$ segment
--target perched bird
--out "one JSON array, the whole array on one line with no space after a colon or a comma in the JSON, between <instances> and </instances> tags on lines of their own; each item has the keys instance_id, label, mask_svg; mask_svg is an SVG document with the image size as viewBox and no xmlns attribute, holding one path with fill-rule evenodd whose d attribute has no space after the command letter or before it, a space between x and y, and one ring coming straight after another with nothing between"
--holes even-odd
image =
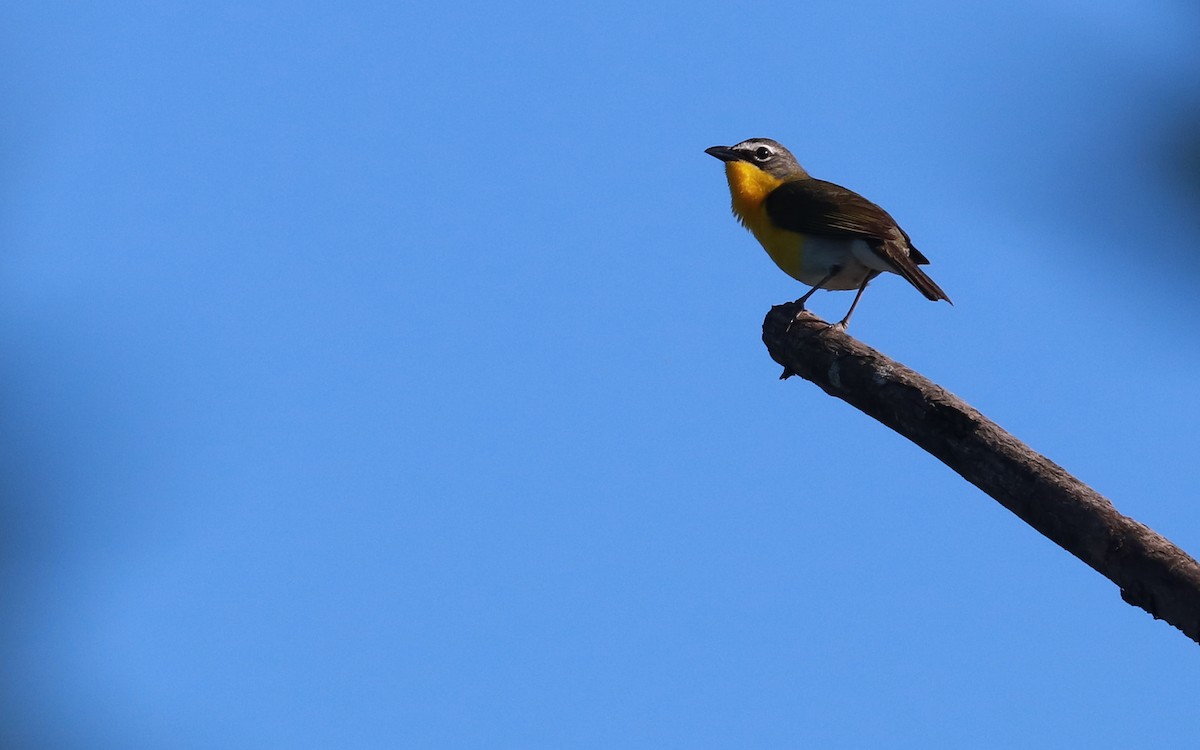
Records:
<instances>
[{"instance_id":1,"label":"perched bird","mask_svg":"<svg viewBox=\"0 0 1200 750\"><path fill-rule=\"evenodd\" d=\"M868 283L883 271L899 274L931 301L950 300L943 290L918 267L929 262L892 217L880 207L852 191L838 185L811 177L786 148L771 139L753 138L731 146L713 146L705 152L723 161L732 198L732 210L741 223L749 229L782 271L812 288L797 301L802 307L817 289L858 290L848 312L836 326L844 330Z\"/></svg>"}]
</instances>

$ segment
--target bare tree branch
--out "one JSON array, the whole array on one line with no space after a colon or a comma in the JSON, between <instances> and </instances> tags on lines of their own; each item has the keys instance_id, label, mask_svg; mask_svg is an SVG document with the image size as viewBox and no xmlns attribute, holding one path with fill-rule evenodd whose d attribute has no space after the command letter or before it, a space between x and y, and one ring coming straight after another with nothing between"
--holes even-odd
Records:
<instances>
[{"instance_id":1,"label":"bare tree branch","mask_svg":"<svg viewBox=\"0 0 1200 750\"><path fill-rule=\"evenodd\" d=\"M806 312L794 322L797 306L791 303L773 307L764 320L763 339L773 359L785 367L782 379L797 374L888 426L924 449L1050 539L1117 584L1123 599L1180 629L1194 641L1200 642L1200 563L1148 527L1119 513L1111 502L1026 445L940 386Z\"/></svg>"}]
</instances>

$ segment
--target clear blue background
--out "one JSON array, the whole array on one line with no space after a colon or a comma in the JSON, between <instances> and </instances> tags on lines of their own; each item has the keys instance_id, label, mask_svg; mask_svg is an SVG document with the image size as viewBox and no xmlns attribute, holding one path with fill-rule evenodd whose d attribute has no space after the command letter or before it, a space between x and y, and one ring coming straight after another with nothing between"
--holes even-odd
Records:
<instances>
[{"instance_id":1,"label":"clear blue background","mask_svg":"<svg viewBox=\"0 0 1200 750\"><path fill-rule=\"evenodd\" d=\"M801 293L730 217L722 169L702 149L762 135L787 143L814 175L852 187L888 208L934 263L928 268L957 304L930 304L895 276L879 280L865 297L850 332L940 382L1186 549L1200 551L1196 182L1188 182L1200 109L1200 14L1191 2L621 3L185 2L80 3L45 0L0 8L0 565L3 746L25 748L421 748L1144 747L1200 743L1200 650L1178 631L1121 602L1116 588L909 443L802 380L781 381L759 338L766 309ZM814 310L836 320L851 295L821 293Z\"/></svg>"}]
</instances>

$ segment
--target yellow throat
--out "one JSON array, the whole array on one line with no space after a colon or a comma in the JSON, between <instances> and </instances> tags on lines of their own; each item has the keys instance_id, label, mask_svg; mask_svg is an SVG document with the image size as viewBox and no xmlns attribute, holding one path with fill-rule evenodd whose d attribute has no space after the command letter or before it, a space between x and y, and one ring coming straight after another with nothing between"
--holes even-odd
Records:
<instances>
[{"instance_id":1,"label":"yellow throat","mask_svg":"<svg viewBox=\"0 0 1200 750\"><path fill-rule=\"evenodd\" d=\"M794 278L800 279L802 258L801 253L804 239L802 235L775 227L768 217L765 208L765 198L783 181L744 161L731 161L724 164L732 199L732 209L739 222L751 231L780 269Z\"/></svg>"}]
</instances>

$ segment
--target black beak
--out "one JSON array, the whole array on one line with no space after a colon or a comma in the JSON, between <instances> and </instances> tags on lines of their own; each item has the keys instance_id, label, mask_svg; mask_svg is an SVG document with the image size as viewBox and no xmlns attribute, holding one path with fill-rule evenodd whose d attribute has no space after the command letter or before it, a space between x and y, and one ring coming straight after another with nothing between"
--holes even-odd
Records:
<instances>
[{"instance_id":1,"label":"black beak","mask_svg":"<svg viewBox=\"0 0 1200 750\"><path fill-rule=\"evenodd\" d=\"M736 161L740 160L741 156L730 147L722 146L714 146L705 150L705 153L725 162Z\"/></svg>"}]
</instances>

